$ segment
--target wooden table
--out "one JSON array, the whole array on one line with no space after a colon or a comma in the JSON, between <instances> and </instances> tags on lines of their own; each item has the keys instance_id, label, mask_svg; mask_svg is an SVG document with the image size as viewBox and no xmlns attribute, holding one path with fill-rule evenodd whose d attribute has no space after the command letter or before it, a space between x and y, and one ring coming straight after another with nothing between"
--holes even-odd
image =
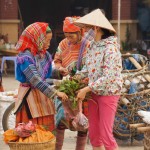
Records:
<instances>
[{"instance_id":1,"label":"wooden table","mask_svg":"<svg viewBox=\"0 0 150 150\"><path fill-rule=\"evenodd\" d=\"M16 56L18 53L18 51L14 49L0 49L0 54L4 56Z\"/></svg>"}]
</instances>

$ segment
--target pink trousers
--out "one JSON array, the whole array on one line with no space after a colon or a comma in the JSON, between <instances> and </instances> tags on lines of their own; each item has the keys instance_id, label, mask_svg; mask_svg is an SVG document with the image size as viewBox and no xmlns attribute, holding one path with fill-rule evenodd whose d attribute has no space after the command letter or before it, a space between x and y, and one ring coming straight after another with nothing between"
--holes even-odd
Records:
<instances>
[{"instance_id":1,"label":"pink trousers","mask_svg":"<svg viewBox=\"0 0 150 150\"><path fill-rule=\"evenodd\" d=\"M93 94L92 96L92 100L89 100L89 135L90 141L93 147L97 147L104 146L106 150L112 150L116 148L118 146L113 136L113 127L115 115L119 98L119 96L101 96Z\"/></svg>"}]
</instances>

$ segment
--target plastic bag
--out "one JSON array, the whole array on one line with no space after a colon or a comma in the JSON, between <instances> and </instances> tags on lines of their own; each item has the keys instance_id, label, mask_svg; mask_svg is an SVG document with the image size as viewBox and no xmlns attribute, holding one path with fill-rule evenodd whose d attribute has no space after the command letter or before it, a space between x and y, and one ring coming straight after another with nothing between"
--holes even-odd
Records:
<instances>
[{"instance_id":1,"label":"plastic bag","mask_svg":"<svg viewBox=\"0 0 150 150\"><path fill-rule=\"evenodd\" d=\"M72 122L72 124L76 130L80 131L84 131L84 130L88 129L89 125L88 119L87 118L82 112L82 101L78 101L79 112L77 114L74 118Z\"/></svg>"},{"instance_id":2,"label":"plastic bag","mask_svg":"<svg viewBox=\"0 0 150 150\"><path fill-rule=\"evenodd\" d=\"M24 123L19 123L17 127L15 129L16 132L19 137L28 137L32 134L31 133L35 131L35 125L31 122L33 121L28 121L30 122L26 124Z\"/></svg>"},{"instance_id":3,"label":"plastic bag","mask_svg":"<svg viewBox=\"0 0 150 150\"><path fill-rule=\"evenodd\" d=\"M89 125L87 117L81 112L79 112L74 119L73 118L72 124L76 130L81 131L88 129Z\"/></svg>"}]
</instances>

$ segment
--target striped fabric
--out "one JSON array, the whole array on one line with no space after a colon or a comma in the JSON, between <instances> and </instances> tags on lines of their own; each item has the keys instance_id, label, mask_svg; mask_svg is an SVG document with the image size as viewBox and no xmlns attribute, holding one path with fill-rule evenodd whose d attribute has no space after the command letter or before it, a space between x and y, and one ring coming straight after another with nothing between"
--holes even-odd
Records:
<instances>
[{"instance_id":1,"label":"striped fabric","mask_svg":"<svg viewBox=\"0 0 150 150\"><path fill-rule=\"evenodd\" d=\"M76 32L80 31L80 27L77 26L73 24L74 21L80 18L78 17L66 17L63 23L63 32L70 32L68 33L72 32Z\"/></svg>"},{"instance_id":2,"label":"striped fabric","mask_svg":"<svg viewBox=\"0 0 150 150\"><path fill-rule=\"evenodd\" d=\"M54 96L56 92L56 89L55 89L46 82L45 81L46 79L51 77L52 71L52 66L51 64L52 60L50 55L43 47L44 42L48 25L47 23L43 23L37 22L28 26L23 32L18 42L16 47L20 52L17 57L17 62L16 73L17 71L16 79L20 82L21 82L18 93L18 97L16 100L15 105L15 109L16 111L19 107L19 112L17 111L16 116L16 123L27 122L30 120L37 124L47 126L50 131L54 130L54 119L55 109L51 99L49 98ZM27 92L31 86L31 90L28 96L24 102L23 100L24 96ZM20 106L24 106L22 107L20 108Z\"/></svg>"},{"instance_id":3,"label":"striped fabric","mask_svg":"<svg viewBox=\"0 0 150 150\"><path fill-rule=\"evenodd\" d=\"M34 118L50 115L55 114L55 110L54 105L51 99L47 97L41 92L37 89L34 89L32 88L30 93L29 94L27 98L27 101L31 115ZM15 110L17 110L17 109L21 103L25 94L29 88L29 83L28 85L20 84L19 90L18 93L18 98L16 100L15 106Z\"/></svg>"},{"instance_id":4,"label":"striped fabric","mask_svg":"<svg viewBox=\"0 0 150 150\"><path fill-rule=\"evenodd\" d=\"M42 58L38 57L40 55L33 56L31 52L27 50L23 52L20 52L17 58L17 74L16 79L21 82L21 85L18 92L18 98L16 99L15 106L15 110L18 110L19 107L22 102L24 96L30 87L32 88L30 93L27 98L27 101L28 107L23 102L23 107L16 115L16 123L27 122L31 120L35 123L47 126L51 132L54 128L54 118L55 110L54 105L49 97L53 96L54 95L56 90L46 82L45 81L46 79L50 77L52 73L51 62L51 58L48 52L45 53L45 57ZM32 118L35 118L33 119L29 119L30 117L26 113L30 112ZM30 108L27 110L24 108Z\"/></svg>"},{"instance_id":5,"label":"striped fabric","mask_svg":"<svg viewBox=\"0 0 150 150\"><path fill-rule=\"evenodd\" d=\"M92 41L94 39L95 35L95 33L93 29L90 29L90 30L84 33L84 38L90 41Z\"/></svg>"},{"instance_id":6,"label":"striped fabric","mask_svg":"<svg viewBox=\"0 0 150 150\"><path fill-rule=\"evenodd\" d=\"M29 120L29 116L27 114L27 106L23 105L23 107L18 113L17 111L16 118L16 125L19 123L23 122L26 123L30 120L34 123L41 125L43 125L47 127L47 129L51 131L54 130L55 127L54 122L54 118L55 110L54 105L51 99L47 98L44 94L37 89L33 89L33 87L29 94L27 98L27 102L30 113L32 117L32 119L30 118ZM15 102L15 109L17 109L20 105L22 101L25 94L29 88L29 84L20 84L19 90L18 93L18 97Z\"/></svg>"},{"instance_id":7,"label":"striped fabric","mask_svg":"<svg viewBox=\"0 0 150 150\"><path fill-rule=\"evenodd\" d=\"M48 98L41 92L37 89L33 89L30 93L28 97L27 96L27 101L29 106L32 117L35 118L45 116L47 116L55 113L54 105L53 104L52 100Z\"/></svg>"},{"instance_id":8,"label":"striped fabric","mask_svg":"<svg viewBox=\"0 0 150 150\"><path fill-rule=\"evenodd\" d=\"M46 52L45 57L42 59L33 57L33 56L30 51L26 50L25 52L19 54L17 58L17 74L16 79L22 83L30 83L32 86L33 87L38 89L48 97L53 97L53 94L54 96L56 90L46 82L45 81L46 78L50 78L52 70L51 65L51 61L52 61L50 56L48 52ZM37 58L37 60L39 59L41 61L36 61ZM43 69L38 69L38 68L42 68ZM37 55L36 57L38 57ZM39 67L40 66L42 67Z\"/></svg>"},{"instance_id":9,"label":"striped fabric","mask_svg":"<svg viewBox=\"0 0 150 150\"><path fill-rule=\"evenodd\" d=\"M30 49L33 54L36 55L38 52L39 51L43 53L47 52L45 51L47 50L43 49L43 45L45 38L46 32L48 25L49 24L41 22L37 22L35 23L34 23L30 25L25 29L20 37L18 42L16 46L16 49L20 51L25 51L26 49Z\"/></svg>"},{"instance_id":10,"label":"striped fabric","mask_svg":"<svg viewBox=\"0 0 150 150\"><path fill-rule=\"evenodd\" d=\"M44 81L42 81L41 77L39 75L36 70L34 65L29 65L23 72L26 76L27 80L30 82L33 87L38 89L48 97L51 98L49 97L53 97L53 94L54 96L56 90L46 82Z\"/></svg>"},{"instance_id":11,"label":"striped fabric","mask_svg":"<svg viewBox=\"0 0 150 150\"><path fill-rule=\"evenodd\" d=\"M56 96L55 98L55 105L56 111L57 113L55 117L56 119L55 118L55 122L56 128L62 119L64 120L65 119L64 108L62 107L62 103Z\"/></svg>"},{"instance_id":12,"label":"striped fabric","mask_svg":"<svg viewBox=\"0 0 150 150\"><path fill-rule=\"evenodd\" d=\"M35 118L31 119L28 118L28 115L27 115L25 106L23 106L22 110L17 113L16 118L16 125L19 123L23 122L25 123L29 123L27 122L31 121L35 124L41 125L45 127L46 129L50 131L54 131L55 127L54 120L54 115L50 115L42 117Z\"/></svg>"},{"instance_id":13,"label":"striped fabric","mask_svg":"<svg viewBox=\"0 0 150 150\"><path fill-rule=\"evenodd\" d=\"M54 62L56 67L60 67L61 66L67 68L70 72L74 66L76 66L78 58L81 45L81 44L84 39L82 39L82 41L76 44L70 44L68 40L67 39L66 37L65 39L61 41L58 47L58 49L55 55ZM85 56L86 52L84 48L84 50L82 56L83 56L82 59L82 65L84 64L85 60ZM88 42L87 42L85 47L85 49L88 45Z\"/></svg>"},{"instance_id":14,"label":"striped fabric","mask_svg":"<svg viewBox=\"0 0 150 150\"><path fill-rule=\"evenodd\" d=\"M85 44L82 55L80 58L81 58L81 64L83 67L85 60L86 49L88 45L88 41L83 38L82 39L80 43L74 44L70 44L67 38L62 41L61 42L58 47L58 50L55 55L54 62L56 67L60 67L61 66L68 69L69 72L73 72L72 71L75 66L77 66L77 62L80 54L80 50L82 46L82 42L83 43ZM71 123L71 120L66 120L64 113L64 109L60 100L57 98L55 101L55 106L57 113L55 117L56 121L55 122L57 127L59 125L60 121L64 120L63 121L63 122L66 126L68 128L71 130L75 130L74 129ZM83 112L87 117L88 113L88 107L87 102L83 102Z\"/></svg>"}]
</instances>

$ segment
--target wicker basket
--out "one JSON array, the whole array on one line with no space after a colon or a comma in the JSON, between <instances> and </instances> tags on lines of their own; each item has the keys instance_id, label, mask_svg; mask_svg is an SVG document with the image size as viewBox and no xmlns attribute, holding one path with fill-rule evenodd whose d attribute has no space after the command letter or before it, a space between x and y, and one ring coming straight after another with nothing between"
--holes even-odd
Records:
<instances>
[{"instance_id":1,"label":"wicker basket","mask_svg":"<svg viewBox=\"0 0 150 150\"><path fill-rule=\"evenodd\" d=\"M134 67L137 63L136 69L132 69L130 70L123 68L122 74L123 73L132 73L142 71L144 71L148 69L148 60L146 56L138 54L122 54L122 62L124 65L124 61L128 59L130 60L130 58L133 59L135 59L132 57L136 55L136 57L137 55L139 59L138 62L135 60L134 60L135 62Z\"/></svg>"},{"instance_id":2,"label":"wicker basket","mask_svg":"<svg viewBox=\"0 0 150 150\"><path fill-rule=\"evenodd\" d=\"M133 74L123 75L123 82L124 80L122 91L122 95L127 94L128 94L130 89L131 85L133 82L136 83L137 89L136 88L137 92L138 92L148 89L150 89L150 71L146 71L144 72L138 72Z\"/></svg>"},{"instance_id":3,"label":"wicker basket","mask_svg":"<svg viewBox=\"0 0 150 150\"><path fill-rule=\"evenodd\" d=\"M150 150L150 125L144 122L145 123L132 124L128 125L130 126L130 130L134 130L138 132L139 133L144 133L144 141L143 139L144 150Z\"/></svg>"},{"instance_id":4,"label":"wicker basket","mask_svg":"<svg viewBox=\"0 0 150 150\"><path fill-rule=\"evenodd\" d=\"M138 110L140 109L145 110L150 110L150 71L146 71L148 67L148 61L146 57L142 55L138 54L135 54L138 56L139 60L138 63L135 59L133 62L135 61L134 66L136 66L137 69L129 70L125 70L125 68L122 72L124 82L123 85L123 89L121 93L121 97L119 102L118 107L116 114L115 120L114 133L115 137L124 140L126 140L130 138L138 140L142 140L144 135L136 132L132 132L129 128L129 124L132 124L142 122L142 119L138 116L137 111ZM137 89L136 93L132 94L128 94L130 89L131 89L131 83L135 83L135 78L139 80L139 82L137 82ZM123 56L122 54L123 61L127 59L132 60L131 57L134 55L125 54ZM128 82L125 81L128 80Z\"/></svg>"},{"instance_id":5,"label":"wicker basket","mask_svg":"<svg viewBox=\"0 0 150 150\"><path fill-rule=\"evenodd\" d=\"M10 150L55 150L55 146L56 140L55 138L51 140L52 141L37 143L23 143L13 142L9 142L8 144L10 148Z\"/></svg>"},{"instance_id":6,"label":"wicker basket","mask_svg":"<svg viewBox=\"0 0 150 150\"><path fill-rule=\"evenodd\" d=\"M144 150L150 150L150 131L148 131L144 133Z\"/></svg>"},{"instance_id":7,"label":"wicker basket","mask_svg":"<svg viewBox=\"0 0 150 150\"><path fill-rule=\"evenodd\" d=\"M143 122L141 118L138 116L137 111L141 109L142 110L150 111L150 89L149 89L133 94L126 94L122 95L119 102L118 107L116 114L115 120L114 133L115 137L121 139L128 139L131 137L134 139L138 140L142 140L143 138L143 134L140 134L135 132L131 132L129 128L129 124L139 123Z\"/></svg>"}]
</instances>

